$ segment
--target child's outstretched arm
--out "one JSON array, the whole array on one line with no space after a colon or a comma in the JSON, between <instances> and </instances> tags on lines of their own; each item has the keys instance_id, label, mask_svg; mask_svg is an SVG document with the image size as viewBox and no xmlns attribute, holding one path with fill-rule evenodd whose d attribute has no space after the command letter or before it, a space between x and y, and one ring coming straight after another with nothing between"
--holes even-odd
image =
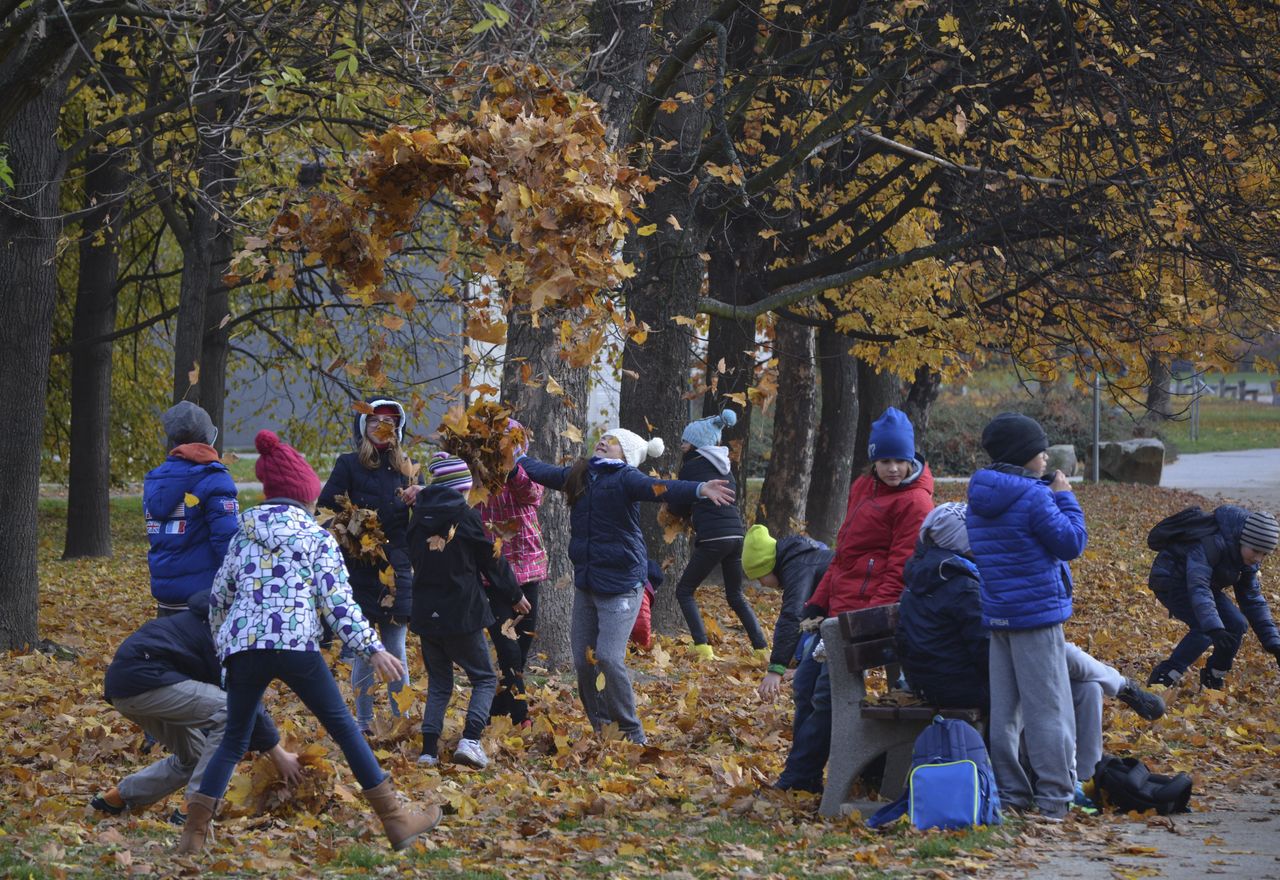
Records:
<instances>
[{"instance_id":1,"label":"child's outstretched arm","mask_svg":"<svg viewBox=\"0 0 1280 880\"><path fill-rule=\"evenodd\" d=\"M651 477L633 468L628 468L624 478L628 495L633 501L656 502L679 505L690 505L699 498L704 498L719 506L734 503L735 493L726 480L713 480L702 482L675 480L663 480Z\"/></svg>"},{"instance_id":2,"label":"child's outstretched arm","mask_svg":"<svg viewBox=\"0 0 1280 880\"><path fill-rule=\"evenodd\" d=\"M522 469L533 482L554 490L562 490L571 467L551 465L525 455L516 459L514 465Z\"/></svg>"}]
</instances>

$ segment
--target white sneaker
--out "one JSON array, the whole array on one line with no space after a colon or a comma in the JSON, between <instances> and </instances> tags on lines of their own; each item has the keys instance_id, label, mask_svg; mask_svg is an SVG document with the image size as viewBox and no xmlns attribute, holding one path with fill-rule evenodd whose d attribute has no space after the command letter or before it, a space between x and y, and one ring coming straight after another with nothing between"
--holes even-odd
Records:
<instances>
[{"instance_id":1,"label":"white sneaker","mask_svg":"<svg viewBox=\"0 0 1280 880\"><path fill-rule=\"evenodd\" d=\"M466 765L478 769L483 769L487 767L489 760L480 741L462 738L453 752L452 763Z\"/></svg>"},{"instance_id":2,"label":"white sneaker","mask_svg":"<svg viewBox=\"0 0 1280 880\"><path fill-rule=\"evenodd\" d=\"M417 764L427 767L433 767L438 765L439 759L437 755L426 753L422 753L417 760Z\"/></svg>"}]
</instances>

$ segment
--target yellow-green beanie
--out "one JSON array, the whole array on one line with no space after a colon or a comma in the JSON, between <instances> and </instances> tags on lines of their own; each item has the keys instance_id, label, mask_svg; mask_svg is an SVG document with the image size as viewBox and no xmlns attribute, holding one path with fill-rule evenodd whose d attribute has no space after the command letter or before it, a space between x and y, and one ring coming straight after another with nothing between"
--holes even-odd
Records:
<instances>
[{"instance_id":1,"label":"yellow-green beanie","mask_svg":"<svg viewBox=\"0 0 1280 880\"><path fill-rule=\"evenodd\" d=\"M746 576L751 579L756 579L771 572L775 566L777 541L770 534L766 526L762 524L755 524L747 531L743 545L742 558L743 569Z\"/></svg>"}]
</instances>

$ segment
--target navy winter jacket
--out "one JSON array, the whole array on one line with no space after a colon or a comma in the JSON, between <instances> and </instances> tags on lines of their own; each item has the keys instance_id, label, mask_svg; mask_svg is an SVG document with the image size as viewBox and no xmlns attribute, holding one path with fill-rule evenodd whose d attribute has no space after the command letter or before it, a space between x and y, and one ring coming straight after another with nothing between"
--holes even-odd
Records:
<instances>
[{"instance_id":1,"label":"navy winter jacket","mask_svg":"<svg viewBox=\"0 0 1280 880\"><path fill-rule=\"evenodd\" d=\"M413 570L408 550L407 533L410 516L410 507L397 495L397 491L410 485L410 481L393 466L388 452L382 451L378 467L370 469L363 466L354 452L339 456L318 500L319 506L337 510L336 496L346 494L355 506L376 511L388 543L384 547L387 558L394 569L396 586L394 604L388 609L382 605L383 597L390 592L380 579L380 567L343 553L354 597L366 618L375 623L385 623L390 616L409 618L412 601Z\"/></svg>"},{"instance_id":2,"label":"navy winter jacket","mask_svg":"<svg viewBox=\"0 0 1280 880\"><path fill-rule=\"evenodd\" d=\"M418 635L442 637L463 635L491 626L495 621L488 595L512 605L524 597L506 559L494 549L494 541L485 533L479 512L468 506L466 496L454 489L441 486L428 486L418 496L408 534L410 551L414 566L410 630ZM482 574L488 579L491 593L487 595L480 579Z\"/></svg>"},{"instance_id":3,"label":"navy winter jacket","mask_svg":"<svg viewBox=\"0 0 1280 880\"><path fill-rule=\"evenodd\" d=\"M239 526L236 487L225 465L218 461L214 449L201 443L176 447L161 465L148 472L144 478L143 507L150 547L148 554L152 594L159 603L184 605L193 593L210 589L214 577ZM202 460L193 460L185 455L193 455Z\"/></svg>"},{"instance_id":4,"label":"navy winter jacket","mask_svg":"<svg viewBox=\"0 0 1280 880\"><path fill-rule=\"evenodd\" d=\"M936 704L948 705L953 702L978 705L986 702L989 685L989 637L982 623L982 607L977 570L973 562L930 541L922 541L903 571L906 584L900 599L897 649L903 668L913 688ZM954 701L945 698L956 692L973 695Z\"/></svg>"},{"instance_id":5,"label":"navy winter jacket","mask_svg":"<svg viewBox=\"0 0 1280 880\"><path fill-rule=\"evenodd\" d=\"M834 552L822 543L804 535L789 535L779 540L776 546L774 571L783 594L779 616L774 628L772 648L769 660L769 667L786 667L794 657L800 636L799 626L804 608L834 557Z\"/></svg>"},{"instance_id":6,"label":"navy winter jacket","mask_svg":"<svg viewBox=\"0 0 1280 880\"><path fill-rule=\"evenodd\" d=\"M110 702L186 681L196 681L221 687L221 669L208 619L209 593L206 589L189 597L188 610L146 622L119 646L106 672L104 684L104 696ZM267 752L279 742L279 735L270 717L259 702L249 750Z\"/></svg>"},{"instance_id":7,"label":"navy winter jacket","mask_svg":"<svg viewBox=\"0 0 1280 880\"><path fill-rule=\"evenodd\" d=\"M1169 548L1157 554L1149 576L1149 586L1157 593L1179 592L1188 596L1200 629L1204 631L1225 628L1216 607L1216 595L1232 585L1238 603L1264 648L1270 651L1280 647L1280 634L1273 620L1258 580L1258 566L1245 566L1240 554L1240 536L1250 511L1231 505L1221 505L1213 512L1218 525L1217 533L1204 539Z\"/></svg>"},{"instance_id":8,"label":"navy winter jacket","mask_svg":"<svg viewBox=\"0 0 1280 880\"><path fill-rule=\"evenodd\" d=\"M1020 467L1000 463L978 471L970 480L966 526L973 557L981 574L983 624L993 630L1030 629L1063 623L1072 615L1072 580L1068 561L1079 556L1086 546L1087 534L1082 510L1072 491L1053 492L1046 482Z\"/></svg>"},{"instance_id":9,"label":"navy winter jacket","mask_svg":"<svg viewBox=\"0 0 1280 880\"><path fill-rule=\"evenodd\" d=\"M602 594L621 594L634 590L645 581L647 573L647 553L640 524L640 502L665 502L669 504L692 504L697 498L698 483L655 479L622 462L592 459L588 465L586 489L571 509L569 557L574 567L575 588ZM546 464L526 456L518 460L532 480L552 489L562 490L572 467Z\"/></svg>"},{"instance_id":10,"label":"navy winter jacket","mask_svg":"<svg viewBox=\"0 0 1280 880\"><path fill-rule=\"evenodd\" d=\"M691 504L668 503L669 511L678 516L691 519L696 541L733 537L743 537L745 532L737 504L717 505L708 499L699 499ZM737 484L730 468L727 448L715 446L689 450L684 456L678 479L685 481L702 482L719 479L727 481L736 495Z\"/></svg>"}]
</instances>

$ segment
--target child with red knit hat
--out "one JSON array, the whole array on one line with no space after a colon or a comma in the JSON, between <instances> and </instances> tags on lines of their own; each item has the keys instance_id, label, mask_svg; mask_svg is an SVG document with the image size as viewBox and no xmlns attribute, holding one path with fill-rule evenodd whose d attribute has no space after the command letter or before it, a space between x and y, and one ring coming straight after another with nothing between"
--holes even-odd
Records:
<instances>
[{"instance_id":1,"label":"child with red knit hat","mask_svg":"<svg viewBox=\"0 0 1280 880\"><path fill-rule=\"evenodd\" d=\"M384 647L354 601L338 544L313 518L321 482L305 458L270 431L260 431L254 443L260 455L255 468L267 501L242 513L239 528L212 586L209 620L226 680L227 716L225 735L188 807L189 814L177 852L196 853L204 848L209 825L240 757L247 748L258 701L272 681L282 680L320 721L343 752L366 797L381 820L393 849L404 849L439 822L441 809L434 805L419 813L403 807L350 713L320 651L321 612L335 633L352 649L367 654L377 674L388 680L402 676L402 665Z\"/></svg>"}]
</instances>

